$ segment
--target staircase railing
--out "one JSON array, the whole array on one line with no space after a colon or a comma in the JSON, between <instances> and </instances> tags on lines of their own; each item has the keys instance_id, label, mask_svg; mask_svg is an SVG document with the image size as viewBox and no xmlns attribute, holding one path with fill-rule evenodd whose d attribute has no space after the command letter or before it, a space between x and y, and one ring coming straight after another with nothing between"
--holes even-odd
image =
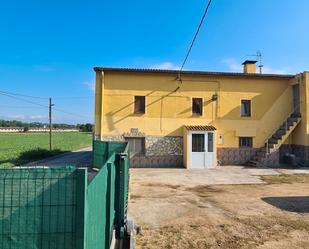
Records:
<instances>
[{"instance_id":1,"label":"staircase railing","mask_svg":"<svg viewBox=\"0 0 309 249\"><path fill-rule=\"evenodd\" d=\"M283 124L285 125L285 131L288 132L288 118L291 117L292 114L296 113L296 110L299 110L300 106L300 104L296 105L298 106L293 106L292 112L290 113L286 119ZM266 140L266 155L269 155L270 154L269 141L272 137L274 134L273 132Z\"/></svg>"}]
</instances>

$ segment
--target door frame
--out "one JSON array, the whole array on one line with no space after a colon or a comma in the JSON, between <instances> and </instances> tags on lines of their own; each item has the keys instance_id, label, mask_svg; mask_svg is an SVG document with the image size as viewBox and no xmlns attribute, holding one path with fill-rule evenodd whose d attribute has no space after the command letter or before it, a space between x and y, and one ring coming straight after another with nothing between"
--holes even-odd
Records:
<instances>
[{"instance_id":1,"label":"door frame","mask_svg":"<svg viewBox=\"0 0 309 249\"><path fill-rule=\"evenodd\" d=\"M192 168L193 164L192 163L192 134L205 134L212 133L213 135L213 152L204 152L204 156L207 156L207 153L213 153L212 158L212 165L208 166L205 165L205 159L204 161L204 165L203 169L215 168L213 167L217 166L217 157L216 152L217 148L216 143L216 132L214 131L188 131L187 148L187 157L188 161L187 168ZM207 135L204 140L206 145L208 146L208 135ZM205 150L207 149L209 148L205 148Z\"/></svg>"}]
</instances>

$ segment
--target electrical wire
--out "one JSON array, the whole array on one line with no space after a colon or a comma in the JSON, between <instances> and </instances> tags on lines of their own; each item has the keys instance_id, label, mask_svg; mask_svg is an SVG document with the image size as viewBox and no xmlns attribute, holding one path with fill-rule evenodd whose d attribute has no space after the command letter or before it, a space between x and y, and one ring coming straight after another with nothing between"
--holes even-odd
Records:
<instances>
[{"instance_id":1,"label":"electrical wire","mask_svg":"<svg viewBox=\"0 0 309 249\"><path fill-rule=\"evenodd\" d=\"M36 96L28 95L17 93L16 93L5 91L0 90L0 93L11 95L23 97L28 98L40 99L45 100L50 98L48 97L40 97ZM59 96L61 97L53 97L53 99L89 99L94 97L92 96L71 96L63 97Z\"/></svg>"},{"instance_id":2,"label":"electrical wire","mask_svg":"<svg viewBox=\"0 0 309 249\"><path fill-rule=\"evenodd\" d=\"M196 31L194 36L187 53L181 67L179 71L181 72L183 69L186 63L192 49L196 39L199 33L201 27L207 14L212 1L213 0L209 0L202 17Z\"/></svg>"},{"instance_id":3,"label":"electrical wire","mask_svg":"<svg viewBox=\"0 0 309 249\"><path fill-rule=\"evenodd\" d=\"M3 93L0 90L0 95L1 95L11 98L21 101L29 103L35 105L40 106L46 108L50 108L47 106L43 105L36 102L31 101L21 98L7 94ZM56 108L53 108L53 110L64 113L70 115L77 117L84 118L89 118L87 117L82 115L69 112Z\"/></svg>"},{"instance_id":4,"label":"electrical wire","mask_svg":"<svg viewBox=\"0 0 309 249\"><path fill-rule=\"evenodd\" d=\"M10 95L11 94L2 93L0 90L0 95L1 95L11 98L19 100L25 102L35 105L43 107L48 108L48 106L43 105L36 102L30 101L25 99Z\"/></svg>"},{"instance_id":5,"label":"electrical wire","mask_svg":"<svg viewBox=\"0 0 309 249\"><path fill-rule=\"evenodd\" d=\"M14 106L0 105L1 108L11 108L15 109L13 108L22 109L45 109L45 107L28 106Z\"/></svg>"},{"instance_id":6,"label":"electrical wire","mask_svg":"<svg viewBox=\"0 0 309 249\"><path fill-rule=\"evenodd\" d=\"M0 90L0 93L12 95L24 97L38 99L47 99L49 98L35 96L27 95L16 93L9 92Z\"/></svg>"}]
</instances>

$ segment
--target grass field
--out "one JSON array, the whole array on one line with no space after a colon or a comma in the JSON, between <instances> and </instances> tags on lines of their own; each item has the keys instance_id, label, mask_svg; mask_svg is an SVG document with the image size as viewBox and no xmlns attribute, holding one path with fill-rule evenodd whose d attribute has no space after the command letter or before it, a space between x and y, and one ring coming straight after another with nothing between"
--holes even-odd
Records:
<instances>
[{"instance_id":1,"label":"grass field","mask_svg":"<svg viewBox=\"0 0 309 249\"><path fill-rule=\"evenodd\" d=\"M16 165L21 165L33 161L41 159L59 154L70 151L76 150L84 147L91 146L92 140L92 134L87 133L71 132L64 133L55 133L52 135L53 147L53 151L49 151L49 133L26 133L10 134L6 133L4 134L0 134L0 167L10 167Z\"/></svg>"}]
</instances>

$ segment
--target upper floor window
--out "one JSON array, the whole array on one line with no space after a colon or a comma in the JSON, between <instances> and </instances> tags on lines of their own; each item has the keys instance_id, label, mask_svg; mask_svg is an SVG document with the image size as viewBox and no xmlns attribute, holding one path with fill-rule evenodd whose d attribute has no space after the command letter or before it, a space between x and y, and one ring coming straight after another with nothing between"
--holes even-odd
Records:
<instances>
[{"instance_id":1,"label":"upper floor window","mask_svg":"<svg viewBox=\"0 0 309 249\"><path fill-rule=\"evenodd\" d=\"M192 98L192 114L201 115L203 115L203 99L201 98Z\"/></svg>"},{"instance_id":2,"label":"upper floor window","mask_svg":"<svg viewBox=\"0 0 309 249\"><path fill-rule=\"evenodd\" d=\"M239 137L239 147L247 147L252 148L253 144L253 140L252 137Z\"/></svg>"},{"instance_id":3,"label":"upper floor window","mask_svg":"<svg viewBox=\"0 0 309 249\"><path fill-rule=\"evenodd\" d=\"M241 116L244 117L250 117L251 115L251 100L241 100Z\"/></svg>"},{"instance_id":4,"label":"upper floor window","mask_svg":"<svg viewBox=\"0 0 309 249\"><path fill-rule=\"evenodd\" d=\"M135 96L134 99L134 113L137 114L144 114L145 112L145 96Z\"/></svg>"}]
</instances>

